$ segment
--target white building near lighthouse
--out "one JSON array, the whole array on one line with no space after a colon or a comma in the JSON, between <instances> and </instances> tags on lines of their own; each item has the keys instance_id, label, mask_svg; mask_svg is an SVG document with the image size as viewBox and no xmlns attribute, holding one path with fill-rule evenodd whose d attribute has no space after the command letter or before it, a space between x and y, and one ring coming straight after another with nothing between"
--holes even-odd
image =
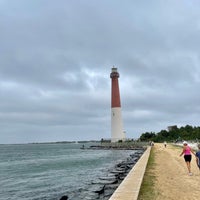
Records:
<instances>
[{"instance_id":1,"label":"white building near lighthouse","mask_svg":"<svg viewBox=\"0 0 200 200\"><path fill-rule=\"evenodd\" d=\"M110 75L111 81L111 142L117 142L120 140L124 141L125 139L125 133L123 130L123 126L121 110L120 93L119 88L118 77L119 79L119 74L117 70L117 68L113 67Z\"/></svg>"}]
</instances>

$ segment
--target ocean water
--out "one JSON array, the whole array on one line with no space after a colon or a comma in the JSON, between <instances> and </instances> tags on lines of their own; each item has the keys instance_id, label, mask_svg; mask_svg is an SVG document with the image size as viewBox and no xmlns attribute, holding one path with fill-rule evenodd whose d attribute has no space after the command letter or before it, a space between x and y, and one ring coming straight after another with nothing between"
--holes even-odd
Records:
<instances>
[{"instance_id":1,"label":"ocean water","mask_svg":"<svg viewBox=\"0 0 200 200\"><path fill-rule=\"evenodd\" d=\"M134 151L126 150L101 150L81 149L82 144L62 143L56 144L34 144L12 145L0 145L0 200L59 200L62 195L67 195L73 200L86 199L82 194L90 188L92 183L100 177L105 176L112 167L123 160L126 160L129 155L134 153ZM86 143L84 147L89 147L91 144Z\"/></svg>"}]
</instances>

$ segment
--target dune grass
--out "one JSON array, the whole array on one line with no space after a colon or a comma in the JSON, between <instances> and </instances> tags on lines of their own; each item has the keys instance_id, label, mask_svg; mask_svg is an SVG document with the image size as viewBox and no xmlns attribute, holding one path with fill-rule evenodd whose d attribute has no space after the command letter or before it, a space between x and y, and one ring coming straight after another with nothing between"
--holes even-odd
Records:
<instances>
[{"instance_id":1,"label":"dune grass","mask_svg":"<svg viewBox=\"0 0 200 200\"><path fill-rule=\"evenodd\" d=\"M155 161L155 152L154 148L152 148L150 154L146 169L143 179L143 181L140 190L138 198L138 200L145 200L156 199L156 192L154 188L154 186L156 179L155 173L153 172L153 168L154 170L156 164Z\"/></svg>"}]
</instances>

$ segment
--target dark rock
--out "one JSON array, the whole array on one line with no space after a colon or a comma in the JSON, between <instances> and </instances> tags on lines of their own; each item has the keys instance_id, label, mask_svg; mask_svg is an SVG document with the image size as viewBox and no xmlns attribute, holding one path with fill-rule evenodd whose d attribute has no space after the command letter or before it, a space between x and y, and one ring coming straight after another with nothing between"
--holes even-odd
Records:
<instances>
[{"instance_id":1,"label":"dark rock","mask_svg":"<svg viewBox=\"0 0 200 200\"><path fill-rule=\"evenodd\" d=\"M66 195L65 195L61 197L60 200L68 200L68 196Z\"/></svg>"},{"instance_id":2,"label":"dark rock","mask_svg":"<svg viewBox=\"0 0 200 200\"><path fill-rule=\"evenodd\" d=\"M104 193L105 187L107 185L105 185L99 190L93 191L98 194L99 194L99 195Z\"/></svg>"}]
</instances>

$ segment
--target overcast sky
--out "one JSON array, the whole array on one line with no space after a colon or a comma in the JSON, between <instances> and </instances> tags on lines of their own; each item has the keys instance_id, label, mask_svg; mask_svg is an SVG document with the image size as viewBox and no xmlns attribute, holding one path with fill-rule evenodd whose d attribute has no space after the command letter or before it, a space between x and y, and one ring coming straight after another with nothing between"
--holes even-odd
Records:
<instances>
[{"instance_id":1,"label":"overcast sky","mask_svg":"<svg viewBox=\"0 0 200 200\"><path fill-rule=\"evenodd\" d=\"M110 75L112 66L117 67L120 74L119 81L124 129L128 138L137 138L144 132L149 131L157 132L166 128L171 125L185 126L186 125L199 126L200 110L200 0L80 0L0 0L0 143L18 143L75 140L86 140L106 138L111 138L111 82Z\"/></svg>"}]
</instances>

